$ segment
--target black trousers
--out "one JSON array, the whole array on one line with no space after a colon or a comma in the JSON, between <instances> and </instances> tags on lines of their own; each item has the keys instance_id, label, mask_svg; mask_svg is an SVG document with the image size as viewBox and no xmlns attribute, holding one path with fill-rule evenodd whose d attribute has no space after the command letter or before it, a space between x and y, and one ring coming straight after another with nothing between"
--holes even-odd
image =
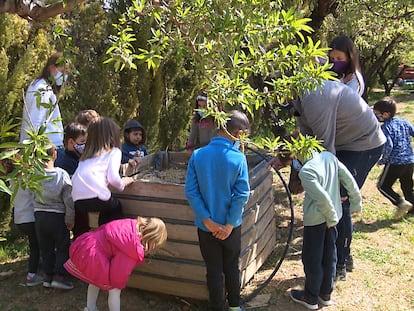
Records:
<instances>
[{"instance_id":1,"label":"black trousers","mask_svg":"<svg viewBox=\"0 0 414 311\"><path fill-rule=\"evenodd\" d=\"M99 226L114 220L123 218L122 207L120 202L118 199L111 196L111 198L107 201L103 201L97 198L88 199L82 200L78 200L74 202L75 210L75 224L73 230L74 239L82 234L90 230L89 223L88 212L99 212L99 217L98 222Z\"/></svg>"},{"instance_id":2,"label":"black trousers","mask_svg":"<svg viewBox=\"0 0 414 311\"><path fill-rule=\"evenodd\" d=\"M399 180L401 189L405 199L414 205L413 186L413 173L414 165L413 163L398 165L386 163L384 168L379 178L377 185L378 190L387 198L391 201L392 204L396 205L401 201L401 196L396 192L392 188L396 181Z\"/></svg>"},{"instance_id":3,"label":"black trousers","mask_svg":"<svg viewBox=\"0 0 414 311\"><path fill-rule=\"evenodd\" d=\"M66 274L66 271L63 265L69 258L70 234L65 223L65 213L60 213L37 211L35 214L35 223L36 231L43 260L43 269L46 275L50 276L55 274L62 275Z\"/></svg>"},{"instance_id":4,"label":"black trousers","mask_svg":"<svg viewBox=\"0 0 414 311\"><path fill-rule=\"evenodd\" d=\"M37 273L40 259L40 250L37 235L36 236L35 222L31 222L27 223L17 224L18 229L24 234L28 237L29 245L29 250L28 271L30 273Z\"/></svg>"},{"instance_id":5,"label":"black trousers","mask_svg":"<svg viewBox=\"0 0 414 311\"><path fill-rule=\"evenodd\" d=\"M207 268L207 275L206 275L210 304L213 310L222 311L225 306L225 291L226 289L228 303L230 307L236 307L240 305L240 273L238 264L241 248L241 226L234 228L227 240L221 240L216 238L209 232L198 229L198 233L200 249Z\"/></svg>"}]
</instances>

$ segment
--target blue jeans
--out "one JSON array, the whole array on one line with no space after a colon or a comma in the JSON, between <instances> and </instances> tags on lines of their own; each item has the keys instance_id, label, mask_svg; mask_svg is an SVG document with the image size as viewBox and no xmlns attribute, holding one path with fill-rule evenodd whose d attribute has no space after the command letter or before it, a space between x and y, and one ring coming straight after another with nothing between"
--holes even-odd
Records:
<instances>
[{"instance_id":1,"label":"blue jeans","mask_svg":"<svg viewBox=\"0 0 414 311\"><path fill-rule=\"evenodd\" d=\"M318 296L331 294L333 290L337 259L336 248L337 231L336 227L327 228L326 222L322 224L313 226L305 226L303 234L302 261L304 266L305 278L305 295L308 301L316 304L318 300Z\"/></svg>"},{"instance_id":2,"label":"blue jeans","mask_svg":"<svg viewBox=\"0 0 414 311\"><path fill-rule=\"evenodd\" d=\"M381 155L383 146L381 146L376 148L364 151L337 151L336 156L348 169L354 177L356 182L361 189L371 169L378 161ZM343 214L337 226L338 232L337 244L336 242L338 259L337 267L341 268L345 267L345 263L350 253L350 246L352 239L352 234L353 228L349 200L346 200L342 205ZM346 196L347 194L344 188L341 188L341 196Z\"/></svg>"}]
</instances>

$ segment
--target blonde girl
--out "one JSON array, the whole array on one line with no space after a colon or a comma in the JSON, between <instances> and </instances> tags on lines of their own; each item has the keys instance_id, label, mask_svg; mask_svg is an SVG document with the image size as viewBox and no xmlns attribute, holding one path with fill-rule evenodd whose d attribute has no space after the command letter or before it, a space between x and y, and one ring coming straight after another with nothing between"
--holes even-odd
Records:
<instances>
[{"instance_id":1,"label":"blonde girl","mask_svg":"<svg viewBox=\"0 0 414 311\"><path fill-rule=\"evenodd\" d=\"M167 231L164 222L158 218L148 218L138 217L135 219L124 219L112 221L100 227L96 230L84 234L73 242L70 248L70 259L65 263L65 267L68 272L85 282L89 283L87 295L87 306L83 311L98 311L96 304L100 289L108 291L108 306L110 311L120 311L120 298L121 290L126 286L129 276L132 272L135 266L142 264L146 256L152 253L163 245L167 239Z\"/></svg>"}]
</instances>

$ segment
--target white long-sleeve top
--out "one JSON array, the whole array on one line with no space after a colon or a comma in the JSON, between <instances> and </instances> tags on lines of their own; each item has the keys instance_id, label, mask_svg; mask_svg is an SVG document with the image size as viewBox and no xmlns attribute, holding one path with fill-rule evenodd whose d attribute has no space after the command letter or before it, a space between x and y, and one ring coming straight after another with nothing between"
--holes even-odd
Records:
<instances>
[{"instance_id":1,"label":"white long-sleeve top","mask_svg":"<svg viewBox=\"0 0 414 311\"><path fill-rule=\"evenodd\" d=\"M48 108L40 105L38 108L37 102L45 104L55 105L57 100L56 96L51 87L44 79L36 79L29 85L25 98L25 104L23 108L22 125L20 136L20 142L29 137L25 130L33 131L33 130L37 131L46 121L50 113ZM56 146L63 146L63 139L64 131L59 107L57 104L51 113L52 115L50 122L47 123L45 132L52 143Z\"/></svg>"},{"instance_id":2,"label":"white long-sleeve top","mask_svg":"<svg viewBox=\"0 0 414 311\"><path fill-rule=\"evenodd\" d=\"M119 148L114 147L111 151L105 151L99 156L80 161L77 169L72 177L72 197L74 202L78 200L97 198L103 201L108 201L112 195L108 185L110 185L120 191L124 191L125 185L119 174L122 153Z\"/></svg>"}]
</instances>

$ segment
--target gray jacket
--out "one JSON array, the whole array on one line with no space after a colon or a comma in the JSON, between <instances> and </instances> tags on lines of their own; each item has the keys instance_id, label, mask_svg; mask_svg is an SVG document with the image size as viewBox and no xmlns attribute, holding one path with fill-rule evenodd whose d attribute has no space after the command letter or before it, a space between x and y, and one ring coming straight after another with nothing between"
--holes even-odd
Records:
<instances>
[{"instance_id":1,"label":"gray jacket","mask_svg":"<svg viewBox=\"0 0 414 311\"><path fill-rule=\"evenodd\" d=\"M373 149L379 147L385 143L386 139L373 112L366 102L352 89L344 84L334 81L324 81L322 87L309 93L304 94L301 99L294 104L298 114L297 119L302 133L313 135L324 142L321 143L327 150L335 154L337 150L358 151L363 151Z\"/></svg>"}]
</instances>

